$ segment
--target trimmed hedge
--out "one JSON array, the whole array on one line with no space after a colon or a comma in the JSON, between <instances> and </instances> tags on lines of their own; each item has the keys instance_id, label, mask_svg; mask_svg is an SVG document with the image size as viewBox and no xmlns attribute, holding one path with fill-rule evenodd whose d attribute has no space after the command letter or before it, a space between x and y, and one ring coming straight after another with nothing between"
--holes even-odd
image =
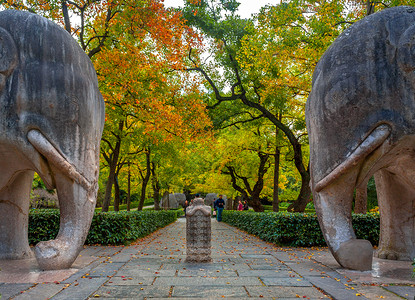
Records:
<instances>
[{"instance_id":1,"label":"trimmed hedge","mask_svg":"<svg viewBox=\"0 0 415 300\"><path fill-rule=\"evenodd\" d=\"M263 240L279 245L298 247L325 246L326 244L324 239L315 213L311 213L261 212L258 213L250 211L235 211L225 210L223 213L223 221L231 225L257 236ZM380 223L379 214L371 213L365 215L357 214L352 214L352 222L357 238L369 240L373 245L377 245L379 241L379 237Z\"/></svg>"},{"instance_id":2,"label":"trimmed hedge","mask_svg":"<svg viewBox=\"0 0 415 300\"><path fill-rule=\"evenodd\" d=\"M127 244L141 237L143 237L173 222L177 219L177 211L121 211L119 212L95 212L85 244L118 245L123 244ZM60 218L59 210L45 209L47 210L32 210L29 215L29 231L28 235L30 244L35 244L41 241L53 239L57 236L59 230Z\"/></svg>"}]
</instances>

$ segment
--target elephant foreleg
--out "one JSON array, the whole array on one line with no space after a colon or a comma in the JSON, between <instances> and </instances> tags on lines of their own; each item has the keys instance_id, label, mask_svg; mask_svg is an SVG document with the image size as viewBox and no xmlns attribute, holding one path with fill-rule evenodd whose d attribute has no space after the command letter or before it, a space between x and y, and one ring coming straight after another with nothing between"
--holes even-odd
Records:
<instances>
[{"instance_id":1,"label":"elephant foreleg","mask_svg":"<svg viewBox=\"0 0 415 300\"><path fill-rule=\"evenodd\" d=\"M0 191L0 209L2 214L0 220L0 259L20 259L33 257L33 253L29 247L28 238L28 228L29 198L34 172L32 171L17 171L10 180Z\"/></svg>"},{"instance_id":2,"label":"elephant foreleg","mask_svg":"<svg viewBox=\"0 0 415 300\"><path fill-rule=\"evenodd\" d=\"M375 174L376 187L378 195L380 212L381 214L381 230L379 247L375 255L384 259L412 260L415 255L415 243L414 238L415 234L414 221L415 190L411 184L406 182L405 177L400 174L405 174L405 170L399 170L403 173L391 172L387 169L382 169ZM406 168L407 164L402 167Z\"/></svg>"}]
</instances>

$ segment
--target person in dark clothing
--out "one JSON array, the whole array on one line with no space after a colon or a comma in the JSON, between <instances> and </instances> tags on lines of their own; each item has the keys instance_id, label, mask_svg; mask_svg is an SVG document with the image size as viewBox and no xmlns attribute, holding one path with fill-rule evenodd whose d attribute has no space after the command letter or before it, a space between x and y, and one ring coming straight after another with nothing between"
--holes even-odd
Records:
<instances>
[{"instance_id":1,"label":"person in dark clothing","mask_svg":"<svg viewBox=\"0 0 415 300\"><path fill-rule=\"evenodd\" d=\"M186 217L186 210L189 205L188 201L186 200L183 206L184 212Z\"/></svg>"},{"instance_id":2,"label":"person in dark clothing","mask_svg":"<svg viewBox=\"0 0 415 300\"><path fill-rule=\"evenodd\" d=\"M243 210L249 210L249 208L248 204L246 200L244 200L243 205Z\"/></svg>"},{"instance_id":3,"label":"person in dark clothing","mask_svg":"<svg viewBox=\"0 0 415 300\"><path fill-rule=\"evenodd\" d=\"M225 201L222 199L222 195L219 195L219 198L214 202L216 202L217 214L217 221L220 222L222 221L222 213L224 209L225 205Z\"/></svg>"}]
</instances>

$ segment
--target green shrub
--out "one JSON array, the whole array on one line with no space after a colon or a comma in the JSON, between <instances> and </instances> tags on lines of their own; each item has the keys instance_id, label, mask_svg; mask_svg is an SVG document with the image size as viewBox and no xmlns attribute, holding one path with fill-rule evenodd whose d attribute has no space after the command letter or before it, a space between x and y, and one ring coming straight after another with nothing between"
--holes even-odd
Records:
<instances>
[{"instance_id":1,"label":"green shrub","mask_svg":"<svg viewBox=\"0 0 415 300\"><path fill-rule=\"evenodd\" d=\"M301 213L273 212L257 213L249 211L248 212L240 211L223 211L223 221L231 225L239 228L247 232L255 235L264 240L278 245L282 245L298 247L321 246L326 245L315 213ZM355 214L353 217L353 225L357 238L369 240L373 245L377 245L379 240L379 214L369 214L365 215Z\"/></svg>"},{"instance_id":2,"label":"green shrub","mask_svg":"<svg viewBox=\"0 0 415 300\"><path fill-rule=\"evenodd\" d=\"M279 206L279 211L282 212L287 211L288 206L292 203L286 202L281 202ZM313 202L311 202L307 204L305 211L307 213L314 213L315 211L314 205ZM273 210L273 206L271 205L263 205L264 210L267 211L272 212Z\"/></svg>"},{"instance_id":3,"label":"green shrub","mask_svg":"<svg viewBox=\"0 0 415 300\"><path fill-rule=\"evenodd\" d=\"M139 205L139 201L135 201L130 203L130 210L132 210L137 209ZM127 204L120 204L119 207L119 211L127 210ZM102 207L96 207L95 210L96 212L100 212L102 211ZM114 211L114 206L109 206L108 211Z\"/></svg>"},{"instance_id":4,"label":"green shrub","mask_svg":"<svg viewBox=\"0 0 415 300\"><path fill-rule=\"evenodd\" d=\"M149 211L95 212L85 244L91 244L114 245L127 244L141 237L143 237L173 222L177 219L177 211ZM32 210L29 215L29 244L35 244L41 241L53 239L57 236L59 229L59 219L60 217L59 210Z\"/></svg>"}]
</instances>

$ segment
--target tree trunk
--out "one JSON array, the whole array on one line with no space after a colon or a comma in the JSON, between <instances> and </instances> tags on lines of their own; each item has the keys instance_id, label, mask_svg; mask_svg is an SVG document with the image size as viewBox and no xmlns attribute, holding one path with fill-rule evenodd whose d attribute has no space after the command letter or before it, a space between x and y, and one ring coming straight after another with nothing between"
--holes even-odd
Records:
<instances>
[{"instance_id":1,"label":"tree trunk","mask_svg":"<svg viewBox=\"0 0 415 300\"><path fill-rule=\"evenodd\" d=\"M257 181L254 186L254 187L250 193L252 198L251 202L254 209L254 211L260 211L260 212L264 211L264 209L260 201L260 194L263 188L264 182L263 178L268 169L266 165L268 161L269 157L269 154L258 153L258 155L260 159L260 164L258 170L258 177ZM246 181L244 180L245 185L249 192L249 184L247 180Z\"/></svg>"},{"instance_id":2,"label":"tree trunk","mask_svg":"<svg viewBox=\"0 0 415 300\"><path fill-rule=\"evenodd\" d=\"M367 0L366 3L366 16L368 16L374 13L375 11L375 2Z\"/></svg>"},{"instance_id":3,"label":"tree trunk","mask_svg":"<svg viewBox=\"0 0 415 300\"><path fill-rule=\"evenodd\" d=\"M231 205L232 209L233 210L237 210L237 207L240 199L243 203L244 199L244 198L242 195L239 200L237 199L236 199L232 201L231 200L232 207ZM248 198L245 199L248 201Z\"/></svg>"},{"instance_id":4,"label":"tree trunk","mask_svg":"<svg viewBox=\"0 0 415 300\"><path fill-rule=\"evenodd\" d=\"M131 175L130 166L130 162L128 162L128 175L127 192L127 211L130 211L131 201Z\"/></svg>"},{"instance_id":5,"label":"tree trunk","mask_svg":"<svg viewBox=\"0 0 415 300\"><path fill-rule=\"evenodd\" d=\"M156 173L156 166L154 162L152 162L151 165L152 184L153 191L154 207L155 210L160 210L160 184L157 178Z\"/></svg>"},{"instance_id":6,"label":"tree trunk","mask_svg":"<svg viewBox=\"0 0 415 300\"><path fill-rule=\"evenodd\" d=\"M265 211L260 201L259 197L261 192L263 188L263 177L267 170L266 163L270 155L266 154L258 153L260 160L260 165L258 169L258 178L252 190L248 181L248 178L237 175L234 168L231 166L226 166L229 171L223 173L231 175L232 185L234 189L241 193L243 200L247 200L249 206L251 206L256 212L260 212ZM244 183L245 189L237 184L237 178L241 178ZM248 192L251 197L248 196Z\"/></svg>"},{"instance_id":7,"label":"tree trunk","mask_svg":"<svg viewBox=\"0 0 415 300\"><path fill-rule=\"evenodd\" d=\"M355 201L354 212L357 213L366 214L367 212L367 185L365 185L359 188L356 188L356 196Z\"/></svg>"},{"instance_id":8,"label":"tree trunk","mask_svg":"<svg viewBox=\"0 0 415 300\"><path fill-rule=\"evenodd\" d=\"M281 154L279 149L277 145L275 156L274 154L274 169L273 188L273 211L278 213L279 209L279 174L280 156Z\"/></svg>"},{"instance_id":9,"label":"tree trunk","mask_svg":"<svg viewBox=\"0 0 415 300\"><path fill-rule=\"evenodd\" d=\"M144 177L142 174L142 182L140 200L139 205L137 210L141 211L143 208L144 203L146 195L146 191L147 187L150 177L151 173L150 156L150 149L146 149L146 153L145 151L146 157L146 173Z\"/></svg>"},{"instance_id":10,"label":"tree trunk","mask_svg":"<svg viewBox=\"0 0 415 300\"><path fill-rule=\"evenodd\" d=\"M64 17L64 27L66 31L70 34L71 34L71 24L69 15L67 7L67 1L62 1L62 13Z\"/></svg>"},{"instance_id":11,"label":"tree trunk","mask_svg":"<svg viewBox=\"0 0 415 300\"><path fill-rule=\"evenodd\" d=\"M120 191L118 179L118 178L117 174L115 177L114 184L115 191L114 196L114 211L119 211L120 197Z\"/></svg>"},{"instance_id":12,"label":"tree trunk","mask_svg":"<svg viewBox=\"0 0 415 300\"><path fill-rule=\"evenodd\" d=\"M280 158L281 154L278 141L278 134L279 130L277 126L276 128L276 146L274 158L274 167L273 188L273 211L278 213L279 209L279 174Z\"/></svg>"},{"instance_id":13,"label":"tree trunk","mask_svg":"<svg viewBox=\"0 0 415 300\"><path fill-rule=\"evenodd\" d=\"M289 205L287 209L287 211L292 212L304 212L307 204L310 202L311 198L311 190L309 186L310 178L309 172L308 170L303 172L299 174L301 174L302 181L300 193L296 201Z\"/></svg>"},{"instance_id":14,"label":"tree trunk","mask_svg":"<svg viewBox=\"0 0 415 300\"><path fill-rule=\"evenodd\" d=\"M106 186L105 194L103 204L102 210L103 212L107 212L110 205L112 189L113 184L115 179L116 169L119 157L121 144L121 140L119 139L118 139L114 148L114 150L109 159L109 168L110 166L109 174Z\"/></svg>"},{"instance_id":15,"label":"tree trunk","mask_svg":"<svg viewBox=\"0 0 415 300\"><path fill-rule=\"evenodd\" d=\"M234 168L231 166L226 166L229 171L230 172L222 172L231 176L232 186L235 190L241 193L242 202L245 198L247 200L249 204L249 197L247 192L241 187L237 184L237 180ZM237 202L236 198L235 197L235 202Z\"/></svg>"}]
</instances>

